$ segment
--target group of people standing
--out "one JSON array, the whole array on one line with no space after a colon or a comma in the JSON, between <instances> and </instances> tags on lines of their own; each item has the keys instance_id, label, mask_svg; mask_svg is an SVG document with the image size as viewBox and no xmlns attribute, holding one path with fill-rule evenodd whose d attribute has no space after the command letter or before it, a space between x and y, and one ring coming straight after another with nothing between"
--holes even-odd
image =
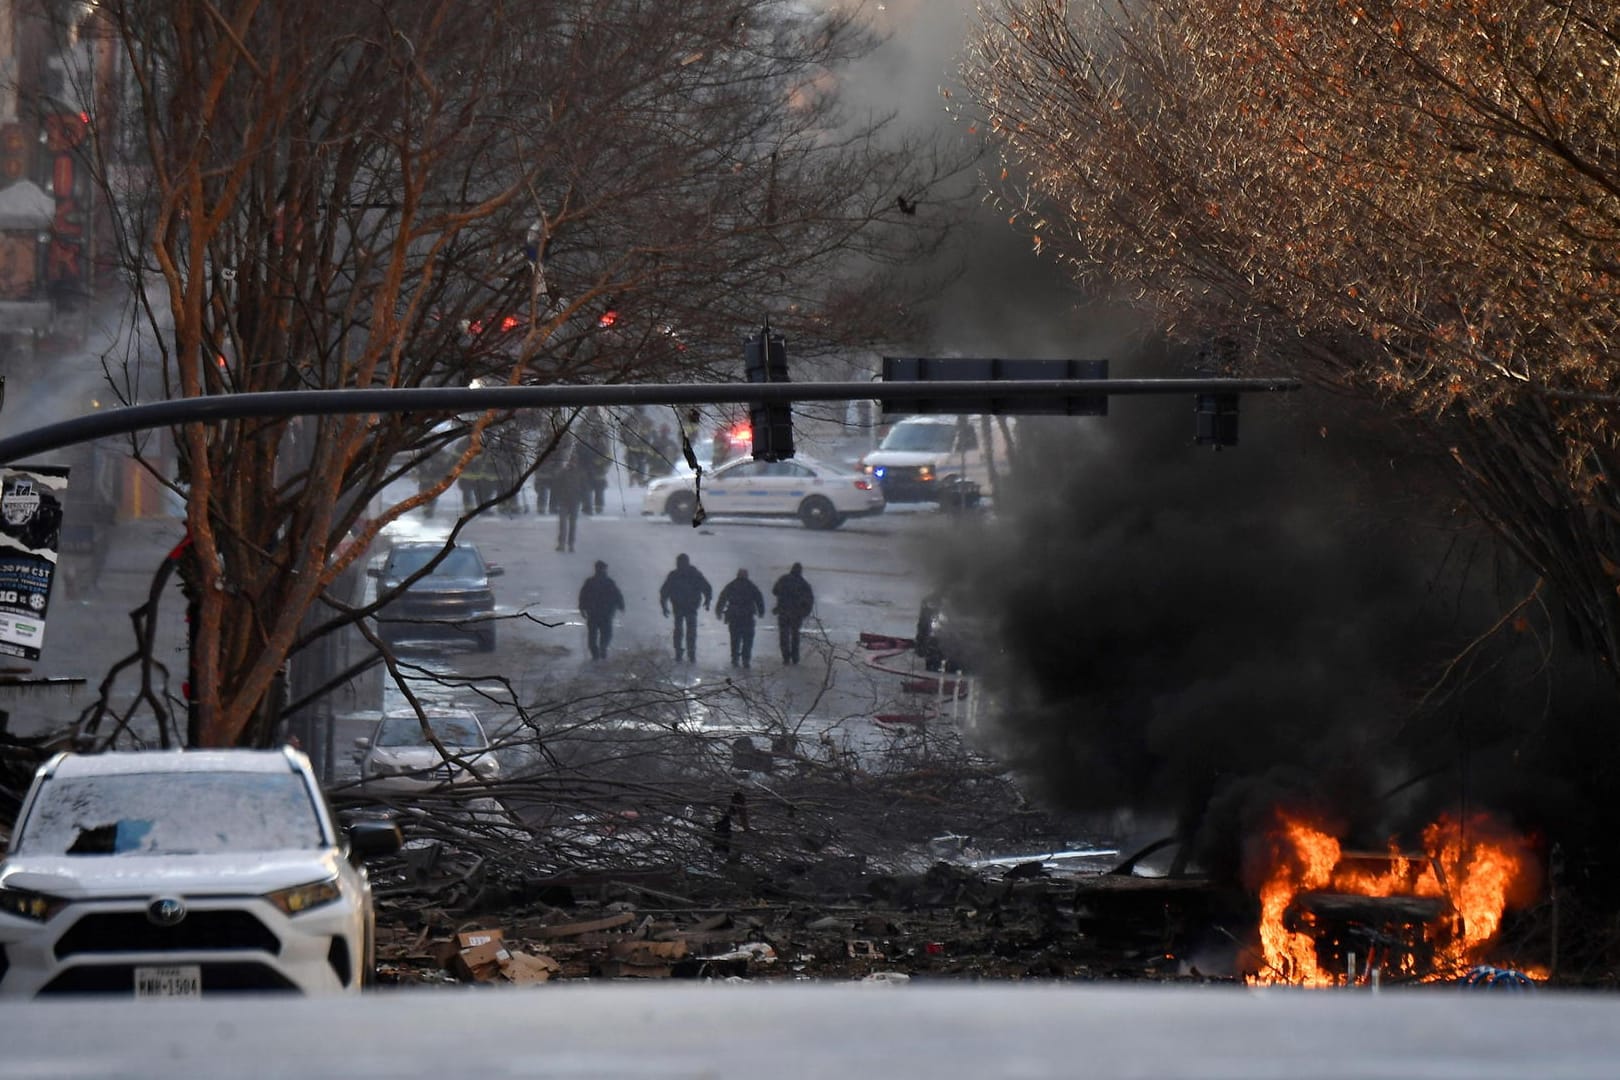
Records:
<instances>
[{"instance_id":1,"label":"group of people standing","mask_svg":"<svg viewBox=\"0 0 1620 1080\"><path fill-rule=\"evenodd\" d=\"M631 485L644 485L652 479L671 474L680 455L679 440L668 424L655 424L643 411L635 410L624 415L620 422L620 438L628 480Z\"/></svg>"},{"instance_id":2,"label":"group of people standing","mask_svg":"<svg viewBox=\"0 0 1620 1080\"><path fill-rule=\"evenodd\" d=\"M556 551L574 551L579 516L604 513L612 458L596 444L581 435L545 454L534 468L532 479L535 514L555 514L558 520ZM523 449L512 432L491 430L483 449L464 464L457 477L463 515L474 513L481 507L499 503L501 513L513 517L528 512L521 483ZM464 439L445 446L419 464L415 473L419 491L424 497L424 516L434 517L438 498L426 496L458 463L467 446Z\"/></svg>"},{"instance_id":3,"label":"group of people standing","mask_svg":"<svg viewBox=\"0 0 1620 1080\"><path fill-rule=\"evenodd\" d=\"M730 657L732 667L750 668L757 620L766 614L765 598L744 567L721 589L717 599L708 580L686 554L681 553L658 591L663 616L674 619L672 639L676 661L695 662L698 609L711 610L729 627ZM799 664L802 625L814 609L814 593L798 562L772 585L783 664ZM607 563L597 560L594 573L580 589L578 607L586 621L588 646L593 659L604 659L611 639L613 619L626 608L621 591L607 574Z\"/></svg>"}]
</instances>

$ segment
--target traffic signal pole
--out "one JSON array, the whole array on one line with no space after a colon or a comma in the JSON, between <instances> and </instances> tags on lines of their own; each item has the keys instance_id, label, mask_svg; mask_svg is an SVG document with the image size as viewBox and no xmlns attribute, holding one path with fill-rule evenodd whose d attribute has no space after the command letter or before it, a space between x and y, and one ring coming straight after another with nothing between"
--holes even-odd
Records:
<instances>
[{"instance_id":1,"label":"traffic signal pole","mask_svg":"<svg viewBox=\"0 0 1620 1080\"><path fill-rule=\"evenodd\" d=\"M1165 378L1153 379L976 380L972 381L739 383L397 388L288 391L213 395L170 400L101 411L0 438L0 464L8 464L82 442L156 428L254 418L344 414L419 413L439 415L561 407L778 403L857 400L904 401L917 399L1007 402L1006 412L1018 412L1017 403L1116 395L1188 395L1293 392L1302 386L1296 378Z\"/></svg>"}]
</instances>

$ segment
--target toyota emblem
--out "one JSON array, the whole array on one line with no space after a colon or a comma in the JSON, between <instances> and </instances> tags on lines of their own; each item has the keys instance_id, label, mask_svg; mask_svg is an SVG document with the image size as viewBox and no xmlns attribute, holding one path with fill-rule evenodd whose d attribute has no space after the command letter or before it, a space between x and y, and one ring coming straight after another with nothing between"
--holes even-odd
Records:
<instances>
[{"instance_id":1,"label":"toyota emblem","mask_svg":"<svg viewBox=\"0 0 1620 1080\"><path fill-rule=\"evenodd\" d=\"M166 897L153 900L147 908L147 916L150 922L158 926L171 927L181 922L186 916L187 910L183 901L177 898Z\"/></svg>"}]
</instances>

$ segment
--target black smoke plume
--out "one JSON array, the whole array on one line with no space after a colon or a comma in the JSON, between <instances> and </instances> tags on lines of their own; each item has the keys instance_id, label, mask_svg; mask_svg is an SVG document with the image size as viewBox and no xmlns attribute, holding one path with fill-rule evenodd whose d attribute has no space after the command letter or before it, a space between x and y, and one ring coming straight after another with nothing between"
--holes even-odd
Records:
<instances>
[{"instance_id":1,"label":"black smoke plume","mask_svg":"<svg viewBox=\"0 0 1620 1080\"><path fill-rule=\"evenodd\" d=\"M1421 457L1387 414L1309 389L1294 395L1243 398L1238 447L1217 452L1194 446L1191 398L1115 398L1106 419L1037 418L1018 425L1024 458L999 508L935 550L934 574L959 617L972 619L995 702L990 735L998 751L1048 799L1073 811L1137 810L1174 815L1195 856L1213 871L1235 873L1242 843L1279 806L1303 806L1369 846L1459 803L1530 813L1552 810L1526 765L1532 721L1549 709L1548 622L1534 603L1494 635L1484 635L1531 585L1468 515L1437 465Z\"/></svg>"}]
</instances>

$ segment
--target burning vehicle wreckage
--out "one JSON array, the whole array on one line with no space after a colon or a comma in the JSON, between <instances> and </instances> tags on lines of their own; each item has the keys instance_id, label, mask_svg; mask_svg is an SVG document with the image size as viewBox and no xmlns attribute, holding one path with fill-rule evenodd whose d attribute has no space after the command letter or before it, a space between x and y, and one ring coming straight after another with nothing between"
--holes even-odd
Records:
<instances>
[{"instance_id":1,"label":"burning vehicle wreckage","mask_svg":"<svg viewBox=\"0 0 1620 1080\"><path fill-rule=\"evenodd\" d=\"M1359 987L1421 982L1519 986L1551 977L1558 962L1557 900L1542 871L1545 854L1478 815L1438 821L1409 849L1347 850L1323 828L1286 815L1250 843L1241 881L1170 871L1174 842L1166 837L1140 848L1052 839L1098 834L1028 804L1015 778L943 725L880 729L879 740L855 738L859 725L807 728L732 685L709 691L616 690L525 713L494 741L511 767L472 790L419 794L384 805L338 789L335 799L347 814L395 816L408 838L398 857L372 870L379 909L379 981L386 983L531 982L596 978L861 979L892 984L913 979L1137 980ZM1566 981L1602 984L1607 972L1565 970Z\"/></svg>"},{"instance_id":2,"label":"burning vehicle wreckage","mask_svg":"<svg viewBox=\"0 0 1620 1080\"><path fill-rule=\"evenodd\" d=\"M1422 830L1419 849L1407 851L1392 843L1385 851L1348 851L1323 828L1283 812L1258 846L1255 867L1260 877L1259 953L1264 964L1248 976L1251 982L1323 986L1376 986L1386 982L1464 982L1524 986L1548 978L1556 961L1556 938L1541 937L1556 923L1538 923L1537 914L1557 914L1542 903L1544 890L1541 860L1529 838L1512 833L1484 814L1441 818ZM1492 966L1490 960L1507 960L1506 970ZM1515 916L1520 925L1507 933Z\"/></svg>"}]
</instances>

